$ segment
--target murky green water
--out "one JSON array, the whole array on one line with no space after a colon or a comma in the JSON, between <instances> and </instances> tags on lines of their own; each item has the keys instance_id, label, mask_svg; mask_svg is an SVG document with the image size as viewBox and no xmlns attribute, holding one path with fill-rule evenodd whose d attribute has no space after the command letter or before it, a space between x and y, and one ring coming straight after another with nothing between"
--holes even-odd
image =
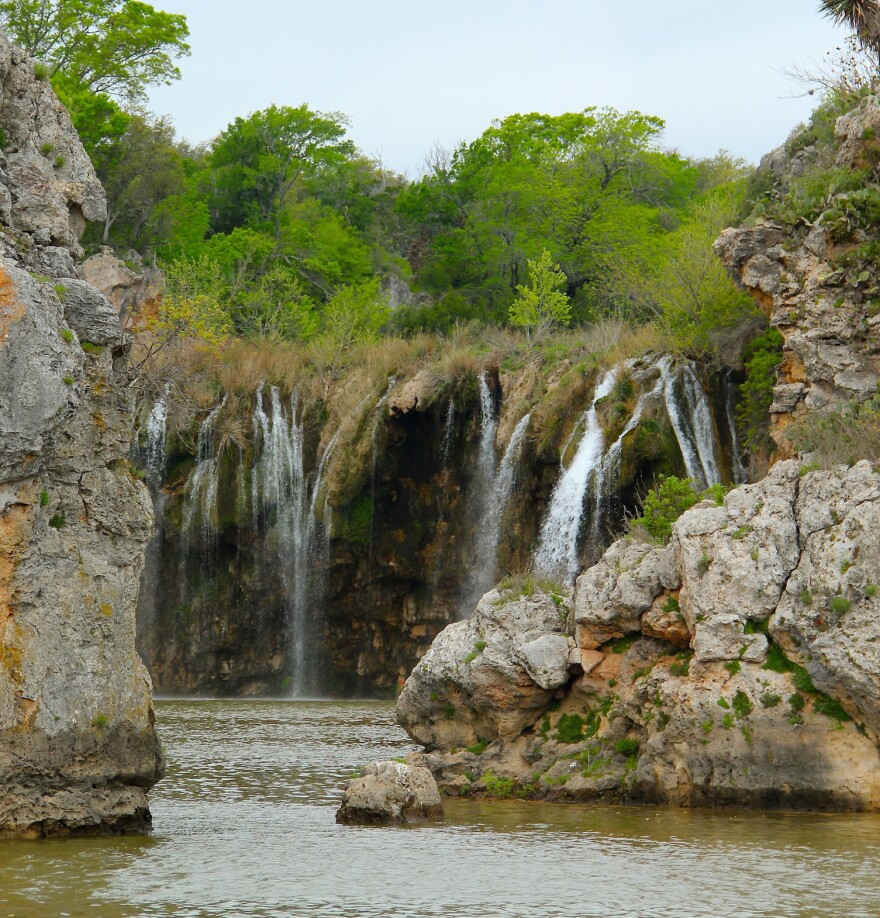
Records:
<instances>
[{"instance_id":1,"label":"murky green water","mask_svg":"<svg viewBox=\"0 0 880 918\"><path fill-rule=\"evenodd\" d=\"M404 829L339 827L333 822L338 793L347 776L362 762L402 754L410 748L394 723L390 704L376 703L172 702L158 704L159 723L169 760L169 775L153 794L153 837L0 844L0 915L5 916L399 916L640 916L823 916L880 916L880 817L739 813L450 801L444 825Z\"/></svg>"}]
</instances>

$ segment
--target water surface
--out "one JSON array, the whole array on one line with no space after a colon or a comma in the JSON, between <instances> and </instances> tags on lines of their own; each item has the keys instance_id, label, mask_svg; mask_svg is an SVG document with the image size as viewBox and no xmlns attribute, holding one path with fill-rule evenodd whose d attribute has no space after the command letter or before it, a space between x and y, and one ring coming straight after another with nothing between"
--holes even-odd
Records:
<instances>
[{"instance_id":1,"label":"water surface","mask_svg":"<svg viewBox=\"0 0 880 918\"><path fill-rule=\"evenodd\" d=\"M388 703L160 701L159 725L169 762L169 776L153 792L154 834L150 837L0 844L0 916L260 916L518 916L639 916L712 916L849 916L880 916L880 817L729 812L450 801L443 825L413 828L338 827L333 820L340 788L355 768L366 761L402 755L410 749Z\"/></svg>"}]
</instances>

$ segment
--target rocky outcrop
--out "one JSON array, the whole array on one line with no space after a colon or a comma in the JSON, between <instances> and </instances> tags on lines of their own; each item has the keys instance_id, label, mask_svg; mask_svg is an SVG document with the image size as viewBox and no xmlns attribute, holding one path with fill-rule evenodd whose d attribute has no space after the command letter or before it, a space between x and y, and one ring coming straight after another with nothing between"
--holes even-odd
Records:
<instances>
[{"instance_id":1,"label":"rocky outcrop","mask_svg":"<svg viewBox=\"0 0 880 918\"><path fill-rule=\"evenodd\" d=\"M110 247L103 247L99 252L85 260L78 268L78 274L87 283L98 290L111 302L120 321L128 327L136 326L138 318L149 314L155 310L164 291L164 277L159 269L145 265L142 258L136 253L128 253L127 261L121 259Z\"/></svg>"},{"instance_id":2,"label":"rocky outcrop","mask_svg":"<svg viewBox=\"0 0 880 918\"><path fill-rule=\"evenodd\" d=\"M413 739L429 748L464 746L496 739L515 737L545 709L555 691L569 681L569 655L574 646L564 628L568 610L562 598L537 591L531 596L507 597L495 590L485 595L470 618L450 625L442 631L406 683L397 702L397 719Z\"/></svg>"},{"instance_id":3,"label":"rocky outcrop","mask_svg":"<svg viewBox=\"0 0 880 918\"><path fill-rule=\"evenodd\" d=\"M131 473L126 459L131 437L130 411L125 397L126 349L113 308L97 291L77 279L72 265L84 219L103 215L103 192L65 112L47 84L34 76L33 62L0 37L0 131L6 140L0 162L2 236L0 240L0 836L142 829L149 821L146 791L162 775L163 759L154 728L150 680L134 649L136 603L144 550L153 526L149 493Z\"/></svg>"},{"instance_id":4,"label":"rocky outcrop","mask_svg":"<svg viewBox=\"0 0 880 918\"><path fill-rule=\"evenodd\" d=\"M853 193L835 194L833 186L821 204L819 217L805 217L793 224L767 218L758 221L758 225L725 231L715 243L715 250L736 281L753 296L785 340L784 355L771 408L771 433L784 452L791 452L783 429L804 411L836 407L851 401L860 402L874 395L880 370L880 318L875 305L877 277L873 265L858 258L857 246L871 240L876 230L873 219L866 220L860 210L865 204ZM760 169L776 183L778 196L784 196L791 182L823 166L849 172L864 167L868 159L875 163L880 129L880 104L873 94L837 120L833 149L819 151L813 144L789 154L785 146L766 156Z\"/></svg>"},{"instance_id":5,"label":"rocky outcrop","mask_svg":"<svg viewBox=\"0 0 880 918\"><path fill-rule=\"evenodd\" d=\"M804 471L796 460L778 463L764 481L731 491L720 505L707 500L680 516L668 546L649 545L627 538L612 545L599 563L578 578L569 630L578 648L548 647L542 668L559 674L542 697L536 682L520 723L505 708L510 730L475 729L475 713L498 703L495 683L484 688L461 658L465 622L444 632L410 677L399 701L398 716L413 737L428 749L421 761L430 766L447 792L530 795L573 800L599 799L703 805L722 804L865 810L880 810L880 696L880 591L874 581L880 568L880 474L867 462L828 471ZM510 616L497 594L489 594L475 616L481 640L505 656L492 664L495 672L517 672L522 655L510 635L524 600L515 598ZM450 715L463 724L436 728L436 704L466 698Z\"/></svg>"},{"instance_id":6,"label":"rocky outcrop","mask_svg":"<svg viewBox=\"0 0 880 918\"><path fill-rule=\"evenodd\" d=\"M425 822L442 816L442 802L437 785L430 771L425 767L393 761L368 764L362 771L361 776L350 780L344 792L341 805L336 814L336 822L343 824L385 824Z\"/></svg>"}]
</instances>

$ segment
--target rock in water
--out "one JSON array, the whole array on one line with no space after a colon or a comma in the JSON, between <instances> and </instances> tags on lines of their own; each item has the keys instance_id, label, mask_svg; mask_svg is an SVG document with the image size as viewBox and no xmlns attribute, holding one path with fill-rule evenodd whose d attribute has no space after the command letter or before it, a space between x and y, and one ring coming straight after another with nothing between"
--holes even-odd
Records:
<instances>
[{"instance_id":1,"label":"rock in water","mask_svg":"<svg viewBox=\"0 0 880 918\"><path fill-rule=\"evenodd\" d=\"M0 837L145 828L149 820L146 792L163 774L164 763L154 725L150 680L135 650L135 607L145 547L152 530L152 509L146 488L132 475L126 459L131 438L131 417L125 396L126 350L114 309L100 293L76 277L73 258L81 253L78 238L86 219L100 219L105 211L104 194L65 110L46 82L35 79L33 61L0 36L0 127L8 141L0 157L0 373Z\"/></svg>"},{"instance_id":2,"label":"rock in water","mask_svg":"<svg viewBox=\"0 0 880 918\"><path fill-rule=\"evenodd\" d=\"M442 816L442 804L437 785L428 768L391 761L369 764L364 768L362 776L351 780L344 793L342 803L336 815L336 823L357 824L417 823Z\"/></svg>"}]
</instances>

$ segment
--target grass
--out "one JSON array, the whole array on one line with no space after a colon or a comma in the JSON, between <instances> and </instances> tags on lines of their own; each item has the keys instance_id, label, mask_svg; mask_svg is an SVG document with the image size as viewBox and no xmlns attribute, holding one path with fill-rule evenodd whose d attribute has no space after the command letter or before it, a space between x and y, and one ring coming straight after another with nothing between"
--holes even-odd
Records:
<instances>
[{"instance_id":1,"label":"grass","mask_svg":"<svg viewBox=\"0 0 880 918\"><path fill-rule=\"evenodd\" d=\"M474 755L479 756L483 754L488 747L489 743L486 741L481 740L469 747L468 746L466 751Z\"/></svg>"},{"instance_id":2,"label":"grass","mask_svg":"<svg viewBox=\"0 0 880 918\"><path fill-rule=\"evenodd\" d=\"M57 513L51 517L48 524L52 529L60 530L66 527L66 520L63 513Z\"/></svg>"}]
</instances>

